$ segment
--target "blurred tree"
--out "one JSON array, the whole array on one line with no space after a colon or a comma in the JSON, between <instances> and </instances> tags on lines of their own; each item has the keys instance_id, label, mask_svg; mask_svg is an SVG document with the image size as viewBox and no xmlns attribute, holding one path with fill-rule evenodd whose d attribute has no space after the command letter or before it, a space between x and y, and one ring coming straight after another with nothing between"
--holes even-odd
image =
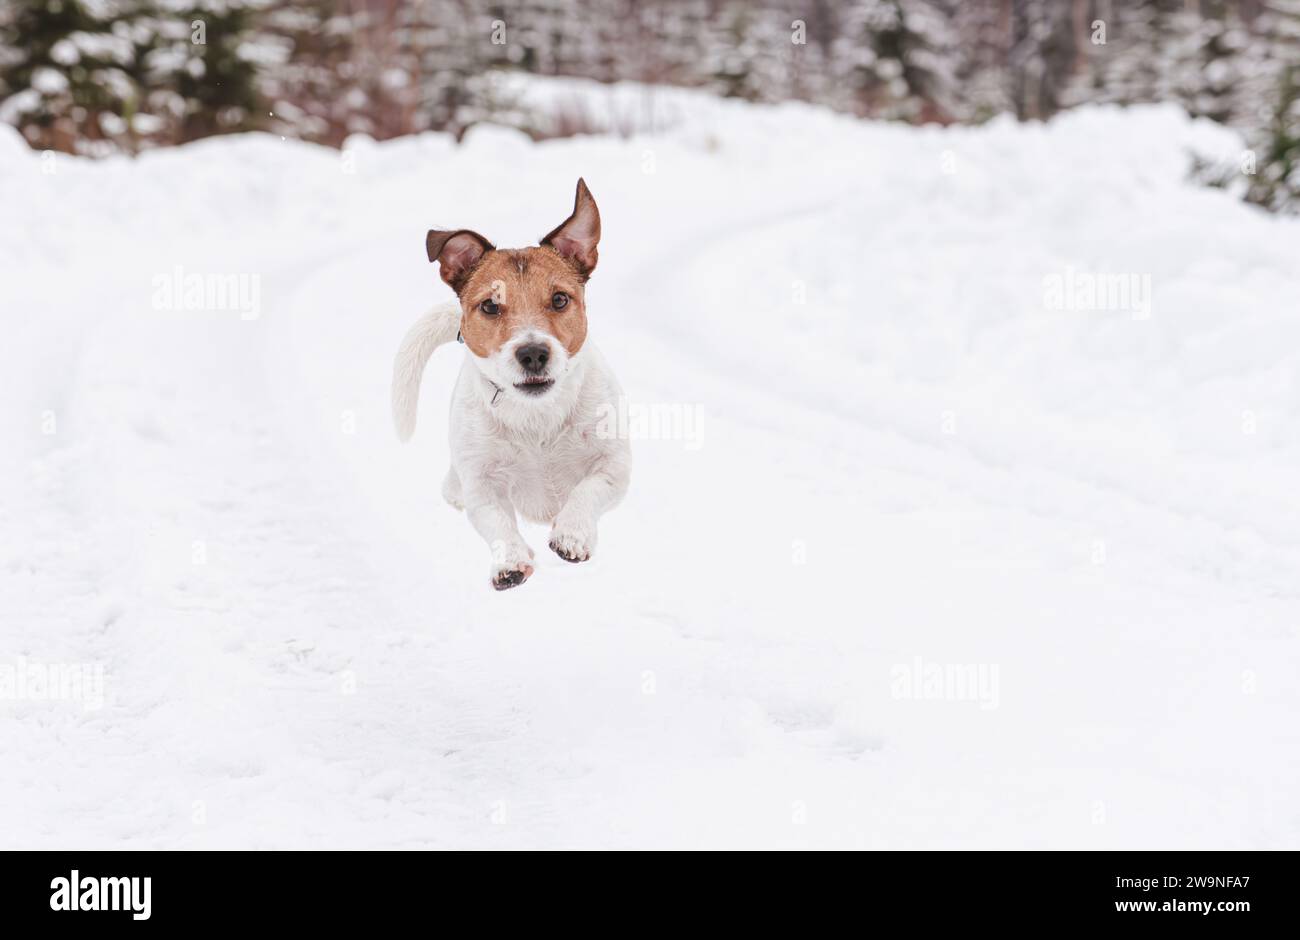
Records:
<instances>
[{"instance_id":1,"label":"blurred tree","mask_svg":"<svg viewBox=\"0 0 1300 940\"><path fill-rule=\"evenodd\" d=\"M0 46L5 51L0 63L0 94L4 94L3 118L19 126L33 147L69 151L101 151L100 142L129 145L132 129L130 118L138 108L142 92L137 78L140 53L147 49L151 36L138 37L131 28L137 11L118 3L87 3L80 0L13 0L0 9Z\"/></svg>"},{"instance_id":2,"label":"blurred tree","mask_svg":"<svg viewBox=\"0 0 1300 940\"><path fill-rule=\"evenodd\" d=\"M1236 93L1250 66L1245 57L1250 44L1249 34L1234 5L1221 0L1201 0L1196 7L1185 6L1168 14L1165 25L1168 31L1166 58L1155 93L1156 98L1179 101L1191 114L1226 123L1234 118L1237 108Z\"/></svg>"},{"instance_id":3,"label":"blurred tree","mask_svg":"<svg viewBox=\"0 0 1300 940\"><path fill-rule=\"evenodd\" d=\"M1094 5L1090 15L1090 34L1085 55L1087 59L1074 87L1063 96L1062 104L1071 105L1086 101L1131 104L1157 100L1161 70L1168 60L1162 51L1162 44L1168 43L1173 33L1168 20L1172 14L1168 0L1151 0L1136 4L1115 3L1109 0ZM1174 7L1181 5L1182 0L1172 0Z\"/></svg>"},{"instance_id":4,"label":"blurred tree","mask_svg":"<svg viewBox=\"0 0 1300 940\"><path fill-rule=\"evenodd\" d=\"M1006 70L1012 39L1010 0L966 0L957 4L952 16L952 29L959 39L961 52L956 58L953 86L960 91L957 95L956 116L963 121L983 121L999 113L1014 110Z\"/></svg>"},{"instance_id":5,"label":"blurred tree","mask_svg":"<svg viewBox=\"0 0 1300 940\"><path fill-rule=\"evenodd\" d=\"M259 39L267 52L261 87L269 111L275 115L275 130L285 135L338 146L355 127L354 114L364 113L369 99L360 86L354 44L356 23L352 14L336 0L303 0L297 4L269 8L259 22Z\"/></svg>"},{"instance_id":6,"label":"blurred tree","mask_svg":"<svg viewBox=\"0 0 1300 940\"><path fill-rule=\"evenodd\" d=\"M1074 72L1077 60L1070 5L1056 0L1013 0L1010 13L1011 38L1007 62L1010 76L1010 96L1017 115L1022 119L1047 119L1063 106L1066 88Z\"/></svg>"},{"instance_id":7,"label":"blurred tree","mask_svg":"<svg viewBox=\"0 0 1300 940\"><path fill-rule=\"evenodd\" d=\"M250 0L225 0L218 13L137 0L9 0L0 13L0 117L18 126L35 148L102 154L120 149L133 151L149 143L172 143L198 136L254 126L256 113L255 66L241 56L241 45L248 39Z\"/></svg>"},{"instance_id":8,"label":"blurred tree","mask_svg":"<svg viewBox=\"0 0 1300 940\"><path fill-rule=\"evenodd\" d=\"M1251 176L1245 199L1274 211L1300 213L1300 0L1268 0L1260 16L1264 28L1262 36L1254 45L1254 51L1266 61L1279 64L1272 90L1266 89L1257 96L1268 104L1261 126L1250 137L1256 161L1255 173ZM1247 82L1250 93L1259 85L1258 80ZM1261 69L1266 77L1271 70Z\"/></svg>"},{"instance_id":9,"label":"blurred tree","mask_svg":"<svg viewBox=\"0 0 1300 940\"><path fill-rule=\"evenodd\" d=\"M1274 211L1300 213L1300 67L1293 67L1286 70L1280 79L1271 121L1257 136L1256 153L1257 164L1245 196L1246 200Z\"/></svg>"},{"instance_id":10,"label":"blurred tree","mask_svg":"<svg viewBox=\"0 0 1300 940\"><path fill-rule=\"evenodd\" d=\"M838 79L835 83L848 97L847 106L864 115L915 121L948 121L956 111L955 39L951 27L951 11L944 0L861 0L840 10L840 25L829 62Z\"/></svg>"},{"instance_id":11,"label":"blurred tree","mask_svg":"<svg viewBox=\"0 0 1300 940\"><path fill-rule=\"evenodd\" d=\"M162 4L141 20L152 30L153 40L142 58L141 78L148 112L157 117L157 128L175 143L226 132L248 130L264 125L253 41L257 13L262 0L222 0L218 3Z\"/></svg>"}]
</instances>

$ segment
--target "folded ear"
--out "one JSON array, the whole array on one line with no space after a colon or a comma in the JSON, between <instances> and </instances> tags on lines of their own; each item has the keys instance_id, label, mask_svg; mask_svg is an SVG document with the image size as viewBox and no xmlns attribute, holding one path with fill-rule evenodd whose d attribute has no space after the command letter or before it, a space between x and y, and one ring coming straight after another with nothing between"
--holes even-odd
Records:
<instances>
[{"instance_id":1,"label":"folded ear","mask_svg":"<svg viewBox=\"0 0 1300 940\"><path fill-rule=\"evenodd\" d=\"M468 230L445 231L429 230L426 239L426 247L430 262L437 261L440 266L440 273L444 281L458 293L464 285L469 273L486 252L494 250L495 246L478 233Z\"/></svg>"},{"instance_id":2,"label":"folded ear","mask_svg":"<svg viewBox=\"0 0 1300 940\"><path fill-rule=\"evenodd\" d=\"M590 275L596 266L598 255L597 248L601 229L599 212L596 203L584 181L578 179L574 210L568 219L542 239L539 244L551 247L564 257L572 262L585 277Z\"/></svg>"}]
</instances>

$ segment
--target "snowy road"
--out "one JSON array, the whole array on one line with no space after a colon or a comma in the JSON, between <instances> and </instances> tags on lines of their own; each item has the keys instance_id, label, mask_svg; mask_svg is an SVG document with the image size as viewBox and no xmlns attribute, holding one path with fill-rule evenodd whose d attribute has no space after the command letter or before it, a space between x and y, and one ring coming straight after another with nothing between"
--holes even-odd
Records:
<instances>
[{"instance_id":1,"label":"snowy road","mask_svg":"<svg viewBox=\"0 0 1300 940\"><path fill-rule=\"evenodd\" d=\"M437 135L333 152L268 137L219 138L129 161L44 160L0 127L0 295L7 337L0 365L0 754L0 847L1300 847L1300 496L1300 228L1183 182L1188 147L1231 152L1228 135L1163 109L1079 112L1049 126L945 131L861 124L802 107L756 108L664 93L668 130L654 136L533 143L504 130L476 129L460 149ZM389 362L406 327L446 291L422 255L427 227L471 225L502 245L529 244L565 217L577 175L589 180L606 224L590 294L592 333L636 405L690 420L667 439L636 440L632 493L604 522L595 560L569 566L545 550L544 530L524 529L541 567L524 588L499 594L487 588L485 546L437 492L447 461L444 413L461 350L441 350L429 367L416 439L399 446L388 417ZM1053 309L1047 285L1091 272L1127 272L1150 281L1149 310ZM193 311L164 287L180 275L246 275L246 303ZM21 663L29 679L69 664L102 668L103 696L53 698L15 685Z\"/></svg>"}]
</instances>

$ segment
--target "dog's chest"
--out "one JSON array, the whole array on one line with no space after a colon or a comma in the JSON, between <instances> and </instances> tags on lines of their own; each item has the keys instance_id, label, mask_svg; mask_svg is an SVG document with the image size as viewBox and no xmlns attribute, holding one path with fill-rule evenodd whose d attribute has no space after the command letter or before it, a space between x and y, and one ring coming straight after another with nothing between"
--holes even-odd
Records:
<instances>
[{"instance_id":1,"label":"dog's chest","mask_svg":"<svg viewBox=\"0 0 1300 940\"><path fill-rule=\"evenodd\" d=\"M532 522L549 523L561 509L571 491L586 475L592 456L581 435L575 431L569 431L554 440L540 443L512 443L508 471L511 501L520 515Z\"/></svg>"}]
</instances>

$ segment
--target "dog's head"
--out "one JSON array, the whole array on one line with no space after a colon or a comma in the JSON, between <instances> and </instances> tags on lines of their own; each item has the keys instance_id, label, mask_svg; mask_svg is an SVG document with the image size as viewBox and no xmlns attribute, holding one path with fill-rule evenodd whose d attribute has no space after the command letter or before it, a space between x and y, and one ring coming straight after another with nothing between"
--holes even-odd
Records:
<instances>
[{"instance_id":1,"label":"dog's head","mask_svg":"<svg viewBox=\"0 0 1300 940\"><path fill-rule=\"evenodd\" d=\"M489 380L517 399L541 401L565 378L587 335L584 287L596 265L601 219L595 202L584 181L579 179L573 213L534 247L521 249L499 249L478 233L468 230L428 232L427 250L430 261L438 261L442 278L456 292L462 306L461 335L478 368Z\"/></svg>"}]
</instances>

